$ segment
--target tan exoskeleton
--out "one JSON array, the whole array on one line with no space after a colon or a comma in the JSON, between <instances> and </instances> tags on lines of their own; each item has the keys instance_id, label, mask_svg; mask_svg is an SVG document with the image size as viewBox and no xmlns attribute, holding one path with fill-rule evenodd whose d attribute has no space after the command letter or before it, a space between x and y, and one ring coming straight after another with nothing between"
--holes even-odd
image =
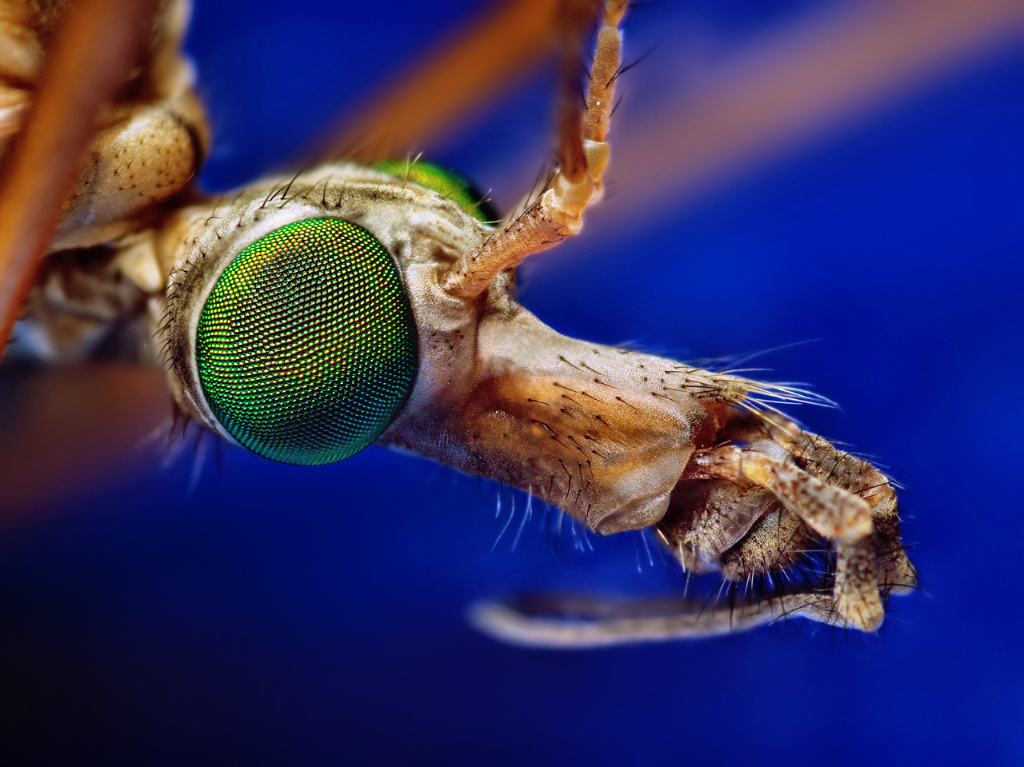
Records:
<instances>
[{"instance_id":1,"label":"tan exoskeleton","mask_svg":"<svg viewBox=\"0 0 1024 767\"><path fill-rule=\"evenodd\" d=\"M328 161L297 174L263 180L224 198L203 199L194 190L182 193L206 144L202 116L191 93L190 71L178 54L184 3L164 1L148 43L148 65L134 72L130 94L102 117L85 175L80 176L49 250L63 252L43 269L28 299L17 352L50 361L85 357L112 324L135 318L148 324L136 356L145 361L163 347L168 384L180 411L233 443L237 435L220 422L198 377L196 326L211 288L235 257L265 236L297 221L337 219L356 224L382 244L396 264L415 320L419 365L409 399L378 441L523 490L602 535L651 528L688 572L720 571L728 581L751 585L785 573L810 550L825 551L823 573L799 586L765 588L741 603L701 610L640 604L617 610L603 603L549 602L539 611L484 604L472 614L479 627L517 642L575 646L725 632L792 615L873 632L882 622L886 597L915 588L916 576L901 543L896 495L888 478L869 464L804 431L775 406L817 399L795 387L762 383L633 351L574 340L551 330L516 302L514 268L525 258L579 232L584 212L600 198L609 154L607 136L621 62L621 26L626 0L604 2L585 108L573 102L576 53L593 23L593 2L569 0L559 4L564 56L558 167L543 191L496 227L441 193L402 176L350 162ZM33 3L0 4L8 39L16 28L25 42L22 80L30 83L49 32ZM394 147L384 140L351 153L363 160L393 153ZM3 97L18 109L18 88L10 87ZM583 616L575 621L547 615L570 611Z\"/></svg>"}]
</instances>

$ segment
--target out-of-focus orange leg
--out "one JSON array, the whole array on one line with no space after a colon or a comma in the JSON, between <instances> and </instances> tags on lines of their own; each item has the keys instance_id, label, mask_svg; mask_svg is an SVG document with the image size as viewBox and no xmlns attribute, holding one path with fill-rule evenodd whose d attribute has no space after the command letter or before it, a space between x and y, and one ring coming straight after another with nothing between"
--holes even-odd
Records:
<instances>
[{"instance_id":1,"label":"out-of-focus orange leg","mask_svg":"<svg viewBox=\"0 0 1024 767\"><path fill-rule=\"evenodd\" d=\"M99 106L114 95L137 58L159 0L81 0L69 9L45 67L31 112L0 179L0 356L3 352L25 296L32 283L36 269L59 218L61 205L77 173L81 154L91 135Z\"/></svg>"},{"instance_id":2,"label":"out-of-focus orange leg","mask_svg":"<svg viewBox=\"0 0 1024 767\"><path fill-rule=\"evenodd\" d=\"M559 29L556 19L557 10L566 0L506 0L435 48L422 59L407 66L405 77L383 88L383 94L356 111L358 118L316 155L318 159L352 159L367 162L389 156L401 155L422 146L447 128L459 122L483 102L499 95L504 86L526 73L556 49Z\"/></svg>"}]
</instances>

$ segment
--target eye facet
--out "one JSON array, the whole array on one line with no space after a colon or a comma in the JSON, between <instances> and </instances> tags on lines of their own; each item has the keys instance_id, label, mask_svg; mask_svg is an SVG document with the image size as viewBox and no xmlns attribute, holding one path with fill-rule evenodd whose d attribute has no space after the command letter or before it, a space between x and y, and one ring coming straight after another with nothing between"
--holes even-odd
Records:
<instances>
[{"instance_id":1,"label":"eye facet","mask_svg":"<svg viewBox=\"0 0 1024 767\"><path fill-rule=\"evenodd\" d=\"M219 276L199 315L195 341L197 369L202 390L220 425L242 445L266 458L290 464L317 465L335 462L355 454L379 437L404 406L415 381L418 359L415 321L397 269L388 251L373 235L358 225L338 219L311 219L291 223L273 231L242 250Z\"/></svg>"}]
</instances>

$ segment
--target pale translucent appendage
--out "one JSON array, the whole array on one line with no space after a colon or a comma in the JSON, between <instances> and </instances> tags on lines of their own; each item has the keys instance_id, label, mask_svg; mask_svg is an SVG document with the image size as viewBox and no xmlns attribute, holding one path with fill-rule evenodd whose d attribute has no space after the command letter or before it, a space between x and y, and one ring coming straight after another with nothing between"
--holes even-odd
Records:
<instances>
[{"instance_id":1,"label":"pale translucent appendage","mask_svg":"<svg viewBox=\"0 0 1024 767\"><path fill-rule=\"evenodd\" d=\"M827 596L811 594L781 594L770 600L721 606L683 606L678 602L620 603L569 598L538 603L522 600L514 605L486 602L473 605L468 612L469 621L478 629L494 637L514 644L555 649L581 649L686 638L691 639L715 637L746 630L791 617L805 617L816 621L844 625ZM544 617L547 611L572 614L572 618Z\"/></svg>"}]
</instances>

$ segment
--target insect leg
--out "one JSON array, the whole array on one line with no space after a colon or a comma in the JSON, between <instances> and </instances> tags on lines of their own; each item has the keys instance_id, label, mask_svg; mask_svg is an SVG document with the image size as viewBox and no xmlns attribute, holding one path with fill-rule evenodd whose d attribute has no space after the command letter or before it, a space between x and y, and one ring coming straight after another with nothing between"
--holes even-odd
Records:
<instances>
[{"instance_id":1,"label":"insect leg","mask_svg":"<svg viewBox=\"0 0 1024 767\"><path fill-rule=\"evenodd\" d=\"M694 461L701 478L716 478L747 482L771 491L789 509L820 535L846 543L855 543L872 532L870 507L865 500L841 488L829 485L799 468L790 460L747 448L725 447L703 451L695 456Z\"/></svg>"},{"instance_id":2,"label":"insect leg","mask_svg":"<svg viewBox=\"0 0 1024 767\"><path fill-rule=\"evenodd\" d=\"M917 574L906 553L900 538L898 501L891 480L871 464L848 453L839 450L827 441L793 427L768 424L773 440L809 469L864 499L870 505L874 534L874 545L879 585L884 593L905 594L917 588Z\"/></svg>"},{"instance_id":3,"label":"insect leg","mask_svg":"<svg viewBox=\"0 0 1024 767\"><path fill-rule=\"evenodd\" d=\"M763 516L778 508L780 502L768 491L760 487L740 488L728 480L682 482L673 489L668 511L657 528L666 546L688 572L706 572L722 567L722 556L740 542ZM722 569L728 578L746 577L746 572L732 573Z\"/></svg>"},{"instance_id":4,"label":"insect leg","mask_svg":"<svg viewBox=\"0 0 1024 767\"><path fill-rule=\"evenodd\" d=\"M843 488L834 486L798 467L788 453L774 441L766 441L747 448L727 447L704 451L693 458L699 476L746 482L770 491L793 513L818 534L835 541L838 555L834 597L838 611L851 625L866 631L873 631L881 624L884 614L875 568L875 553L872 543L871 507L867 501Z\"/></svg>"},{"instance_id":5,"label":"insect leg","mask_svg":"<svg viewBox=\"0 0 1024 767\"><path fill-rule=\"evenodd\" d=\"M594 58L585 111L575 102L573 90L574 70L577 64L574 46L566 45L563 61L564 80L560 121L560 164L547 189L525 212L511 220L482 245L464 256L442 284L452 294L466 297L479 296L499 273L517 265L527 256L552 246L580 231L584 210L600 196L601 180L608 162L608 145L605 140L613 104L615 80L621 66L621 32L619 27L627 5L626 0L606 0ZM567 26L573 31L572 40L586 30L588 14L581 13L581 7L567 2Z\"/></svg>"}]
</instances>

